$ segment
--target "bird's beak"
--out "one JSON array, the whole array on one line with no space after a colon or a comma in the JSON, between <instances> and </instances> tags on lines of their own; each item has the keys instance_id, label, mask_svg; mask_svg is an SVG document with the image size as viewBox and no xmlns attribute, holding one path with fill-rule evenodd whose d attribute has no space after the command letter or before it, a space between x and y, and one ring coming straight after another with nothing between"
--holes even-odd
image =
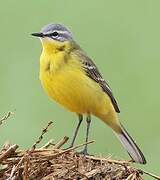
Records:
<instances>
[{"instance_id":1,"label":"bird's beak","mask_svg":"<svg viewBox=\"0 0 160 180\"><path fill-rule=\"evenodd\" d=\"M33 33L30 35L37 37L44 37L44 34L40 32L38 33Z\"/></svg>"}]
</instances>

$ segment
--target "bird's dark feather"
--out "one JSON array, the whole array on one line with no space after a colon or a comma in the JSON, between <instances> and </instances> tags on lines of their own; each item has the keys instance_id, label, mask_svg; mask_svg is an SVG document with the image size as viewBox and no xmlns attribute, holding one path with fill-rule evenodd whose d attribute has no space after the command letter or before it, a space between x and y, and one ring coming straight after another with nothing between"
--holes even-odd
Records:
<instances>
[{"instance_id":1,"label":"bird's dark feather","mask_svg":"<svg viewBox=\"0 0 160 180\"><path fill-rule=\"evenodd\" d=\"M79 57L79 59L82 63L85 71L88 76L99 84L105 93L107 93L107 94L110 98L114 108L117 113L120 113L120 109L119 108L116 100L113 95L112 91L109 85L108 84L103 78L95 64L82 50L77 49L74 53Z\"/></svg>"}]
</instances>

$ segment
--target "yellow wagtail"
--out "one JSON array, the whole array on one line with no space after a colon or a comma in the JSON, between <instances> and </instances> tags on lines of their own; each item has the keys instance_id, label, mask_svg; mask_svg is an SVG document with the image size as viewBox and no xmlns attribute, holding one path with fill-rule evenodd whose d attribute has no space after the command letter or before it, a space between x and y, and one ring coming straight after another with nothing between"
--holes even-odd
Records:
<instances>
[{"instance_id":1,"label":"yellow wagtail","mask_svg":"<svg viewBox=\"0 0 160 180\"><path fill-rule=\"evenodd\" d=\"M87 124L86 141L87 143L88 139L89 130L91 119L91 114L99 118L113 129L122 144L129 154L133 161L138 163L145 164L146 162L145 158L143 154L134 141L121 124L119 120L117 115L120 111L117 103L114 97L111 89L106 81L104 80L95 64L86 54L74 40L72 34L66 27L61 24L50 24L43 27L39 33L33 33L32 35L40 38L42 43L43 49L40 59L40 79L43 87L48 95L57 102L66 108L70 111L76 113L79 118L79 122L74 134L71 146L73 146L81 123L83 118L83 114L87 116L86 120ZM82 152L87 155L87 144Z\"/></svg>"}]
</instances>

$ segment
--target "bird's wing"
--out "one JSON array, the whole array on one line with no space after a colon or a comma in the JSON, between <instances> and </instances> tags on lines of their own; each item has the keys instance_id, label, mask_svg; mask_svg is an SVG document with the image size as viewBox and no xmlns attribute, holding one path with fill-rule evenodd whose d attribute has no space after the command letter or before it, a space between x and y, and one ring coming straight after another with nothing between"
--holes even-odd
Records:
<instances>
[{"instance_id":1,"label":"bird's wing","mask_svg":"<svg viewBox=\"0 0 160 180\"><path fill-rule=\"evenodd\" d=\"M119 113L120 113L120 109L119 108L116 100L113 95L112 91L109 85L108 84L103 78L95 64L85 53L84 55L84 52L80 50L76 50L76 53L79 58L79 59L82 63L85 71L88 76L99 84L105 93L107 93L107 94L110 98L116 112Z\"/></svg>"}]
</instances>

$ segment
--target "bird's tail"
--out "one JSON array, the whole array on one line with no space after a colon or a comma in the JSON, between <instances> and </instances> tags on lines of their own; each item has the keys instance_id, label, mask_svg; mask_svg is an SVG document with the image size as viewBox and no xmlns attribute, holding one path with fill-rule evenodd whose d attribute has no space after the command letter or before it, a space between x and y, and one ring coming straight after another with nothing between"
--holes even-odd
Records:
<instances>
[{"instance_id":1,"label":"bird's tail","mask_svg":"<svg viewBox=\"0 0 160 180\"><path fill-rule=\"evenodd\" d=\"M108 114L107 115L103 114L104 115L100 114L97 116L100 118L113 129L123 146L127 151L130 156L134 162L142 164L146 164L146 161L144 156L140 149L136 144L134 141L125 129L120 123L118 119L117 115L113 109L112 111L108 112Z\"/></svg>"},{"instance_id":2,"label":"bird's tail","mask_svg":"<svg viewBox=\"0 0 160 180\"><path fill-rule=\"evenodd\" d=\"M140 149L136 144L132 138L121 124L121 131L122 129L121 133L119 133L117 134L119 139L123 146L125 148L132 159L133 161L141 164L146 164L146 160L143 154Z\"/></svg>"}]
</instances>

